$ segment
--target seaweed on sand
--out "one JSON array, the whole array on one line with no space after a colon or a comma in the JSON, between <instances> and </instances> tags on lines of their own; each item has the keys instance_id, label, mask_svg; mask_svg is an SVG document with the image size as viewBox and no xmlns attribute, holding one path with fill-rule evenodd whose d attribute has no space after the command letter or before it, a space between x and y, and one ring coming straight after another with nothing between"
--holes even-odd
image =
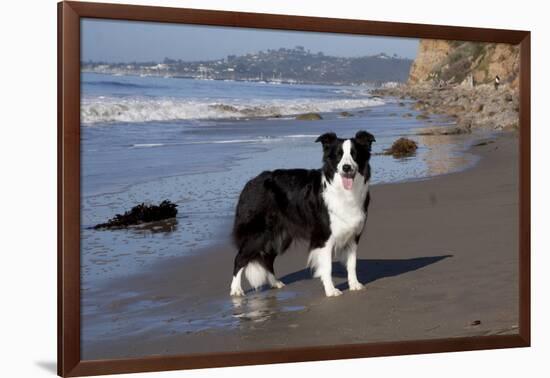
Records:
<instances>
[{"instance_id":1,"label":"seaweed on sand","mask_svg":"<svg viewBox=\"0 0 550 378\"><path fill-rule=\"evenodd\" d=\"M177 213L177 205L167 200L163 200L159 205L147 205L143 203L133 207L131 210L127 211L123 214L117 214L105 223L98 224L93 227L95 229L124 228L133 225L163 220L176 217Z\"/></svg>"}]
</instances>

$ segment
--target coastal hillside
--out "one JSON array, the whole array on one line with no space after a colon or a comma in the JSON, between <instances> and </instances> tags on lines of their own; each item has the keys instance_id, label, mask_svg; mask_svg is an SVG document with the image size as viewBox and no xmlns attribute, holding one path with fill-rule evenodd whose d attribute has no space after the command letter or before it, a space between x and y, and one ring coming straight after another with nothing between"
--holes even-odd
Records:
<instances>
[{"instance_id":1,"label":"coastal hillside","mask_svg":"<svg viewBox=\"0 0 550 378\"><path fill-rule=\"evenodd\" d=\"M335 84L369 84L377 86L387 82L406 82L408 78L412 60L394 55L389 55L382 53L376 55L352 57L342 57L325 55L321 52L312 52L300 46L291 49L285 48L273 49L240 55L230 55L225 58L205 61L186 61L166 58L161 62L82 62L82 72L88 72L121 75L160 76L214 80L257 81L280 83Z\"/></svg>"},{"instance_id":2,"label":"coastal hillside","mask_svg":"<svg viewBox=\"0 0 550 378\"><path fill-rule=\"evenodd\" d=\"M418 55L411 67L408 83L413 85L432 82L450 84L472 84L476 85L492 83L497 75L501 78L501 83L506 83L515 89L518 85L519 51L519 47L507 44L479 43L471 42L453 41L422 39L419 44Z\"/></svg>"}]
</instances>

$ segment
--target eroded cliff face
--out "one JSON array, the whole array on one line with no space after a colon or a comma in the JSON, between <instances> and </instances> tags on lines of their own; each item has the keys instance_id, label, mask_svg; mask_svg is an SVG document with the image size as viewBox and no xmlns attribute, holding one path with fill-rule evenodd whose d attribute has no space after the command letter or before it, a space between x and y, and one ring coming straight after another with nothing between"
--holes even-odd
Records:
<instances>
[{"instance_id":1,"label":"eroded cliff face","mask_svg":"<svg viewBox=\"0 0 550 378\"><path fill-rule=\"evenodd\" d=\"M434 80L434 74L447 58L451 49L449 41L428 39L422 39L419 44L417 56L411 67L408 83L413 85Z\"/></svg>"},{"instance_id":2,"label":"eroded cliff face","mask_svg":"<svg viewBox=\"0 0 550 378\"><path fill-rule=\"evenodd\" d=\"M420 41L417 57L411 67L408 83L409 85L428 84L462 84L475 85L492 83L497 75L501 78L501 83L506 84L513 89L517 89L519 82L518 76L519 70L519 46L505 44L466 42L424 39Z\"/></svg>"}]
</instances>

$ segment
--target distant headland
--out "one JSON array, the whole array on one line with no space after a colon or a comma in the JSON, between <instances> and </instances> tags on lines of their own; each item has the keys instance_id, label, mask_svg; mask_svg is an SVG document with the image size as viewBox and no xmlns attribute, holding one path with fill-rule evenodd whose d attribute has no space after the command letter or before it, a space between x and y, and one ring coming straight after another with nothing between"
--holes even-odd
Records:
<instances>
[{"instance_id":1,"label":"distant headland","mask_svg":"<svg viewBox=\"0 0 550 378\"><path fill-rule=\"evenodd\" d=\"M413 60L395 55L391 56L384 53L374 55L358 57L346 57L328 56L321 52L313 53L301 46L290 49L286 48L272 49L239 56L235 55L230 55L222 59L203 61L185 61L167 58L160 62L120 62L116 63L88 61L81 63L82 72L90 72L120 75L159 76L212 80L228 80L266 82L274 83L351 85L370 84L376 86L389 82L402 83L407 81Z\"/></svg>"}]
</instances>

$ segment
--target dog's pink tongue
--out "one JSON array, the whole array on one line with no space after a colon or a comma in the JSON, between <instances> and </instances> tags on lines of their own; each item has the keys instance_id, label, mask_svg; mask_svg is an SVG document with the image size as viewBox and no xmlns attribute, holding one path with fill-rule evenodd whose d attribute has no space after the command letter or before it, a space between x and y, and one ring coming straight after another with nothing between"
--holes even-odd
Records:
<instances>
[{"instance_id":1,"label":"dog's pink tongue","mask_svg":"<svg viewBox=\"0 0 550 378\"><path fill-rule=\"evenodd\" d=\"M351 190L353 185L353 178L343 177L342 176L343 185L346 190Z\"/></svg>"}]
</instances>

